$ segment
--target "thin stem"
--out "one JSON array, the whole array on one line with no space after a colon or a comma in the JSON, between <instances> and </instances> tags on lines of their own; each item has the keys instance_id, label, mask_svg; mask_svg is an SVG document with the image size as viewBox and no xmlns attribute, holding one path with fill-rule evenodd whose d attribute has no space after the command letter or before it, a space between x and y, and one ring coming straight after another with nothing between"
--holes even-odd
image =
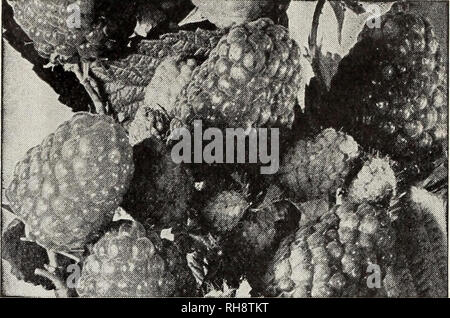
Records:
<instances>
[{"instance_id":1,"label":"thin stem","mask_svg":"<svg viewBox=\"0 0 450 318\"><path fill-rule=\"evenodd\" d=\"M83 86L90 97L94 105L95 109L98 114L104 114L106 113L104 104L101 100L100 95L96 89L98 89L97 84L92 84L94 83L93 79L89 78L88 74L82 71L79 65L72 64L74 65L69 65L65 66L66 70L72 71ZM90 69L83 64L83 69Z\"/></svg>"},{"instance_id":2,"label":"thin stem","mask_svg":"<svg viewBox=\"0 0 450 318\"><path fill-rule=\"evenodd\" d=\"M77 263L78 263L82 260L80 258L76 256L69 253L64 252L60 251L62 252L57 252L60 254L68 258L73 260ZM84 251L78 250L80 251L76 251L77 253L81 253Z\"/></svg>"},{"instance_id":3,"label":"thin stem","mask_svg":"<svg viewBox=\"0 0 450 318\"><path fill-rule=\"evenodd\" d=\"M58 264L57 257L56 253L52 251L47 249L47 253L49 261L49 263L46 267L46 268L49 272L54 273L58 268Z\"/></svg>"},{"instance_id":4,"label":"thin stem","mask_svg":"<svg viewBox=\"0 0 450 318\"><path fill-rule=\"evenodd\" d=\"M326 2L326 0L319 0L316 6L313 16L312 27L310 36L309 43L311 54L315 54L313 49L317 46L317 40L319 23L320 17L322 13L323 8Z\"/></svg>"},{"instance_id":5,"label":"thin stem","mask_svg":"<svg viewBox=\"0 0 450 318\"><path fill-rule=\"evenodd\" d=\"M42 269L36 269L35 271L35 275L43 277L49 280L54 284L55 288L55 293L57 297L62 298L68 298L69 296L69 291L61 279L54 274Z\"/></svg>"}]
</instances>

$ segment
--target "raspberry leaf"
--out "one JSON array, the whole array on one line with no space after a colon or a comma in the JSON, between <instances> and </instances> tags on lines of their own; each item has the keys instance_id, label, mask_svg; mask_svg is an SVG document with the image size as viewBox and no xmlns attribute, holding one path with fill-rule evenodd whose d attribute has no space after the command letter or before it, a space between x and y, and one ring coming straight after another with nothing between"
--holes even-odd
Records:
<instances>
[{"instance_id":1,"label":"raspberry leaf","mask_svg":"<svg viewBox=\"0 0 450 318\"><path fill-rule=\"evenodd\" d=\"M35 271L39 269L46 272L46 266L49 262L47 251L42 247L35 243L24 240L25 234L25 225L19 220L15 218L7 227L2 237L2 259L8 262L11 266L11 273L20 280L30 283L37 286L41 286L48 290L56 289L54 284L49 280L41 276L36 275ZM73 263L71 260L58 254L57 258L59 267L56 271L56 275L62 278L67 278L69 274L66 270L69 265Z\"/></svg>"}]
</instances>

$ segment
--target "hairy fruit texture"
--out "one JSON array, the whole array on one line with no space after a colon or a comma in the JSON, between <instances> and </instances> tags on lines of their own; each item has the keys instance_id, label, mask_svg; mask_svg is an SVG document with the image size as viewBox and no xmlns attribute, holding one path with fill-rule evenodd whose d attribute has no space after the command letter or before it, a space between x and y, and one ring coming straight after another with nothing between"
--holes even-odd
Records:
<instances>
[{"instance_id":1,"label":"hairy fruit texture","mask_svg":"<svg viewBox=\"0 0 450 318\"><path fill-rule=\"evenodd\" d=\"M274 259L268 268L265 278L266 294L271 296L292 297L351 297L376 295L379 289L369 285L369 275L377 268L380 281L385 276L394 259L394 232L387 211L378 209L366 203L359 205L345 203L327 212L317 220L299 227L295 234L290 235L281 244Z\"/></svg>"},{"instance_id":2,"label":"hairy fruit texture","mask_svg":"<svg viewBox=\"0 0 450 318\"><path fill-rule=\"evenodd\" d=\"M101 226L112 220L113 215L128 187L134 168L131 149L125 131L110 117L85 113L77 113L71 120L64 123L52 134L45 138L41 144L29 150L23 159L16 166L13 180L5 193L16 215L22 219L27 226L30 238L47 248L58 251L69 251L73 249L80 249Z\"/></svg>"},{"instance_id":3,"label":"hairy fruit texture","mask_svg":"<svg viewBox=\"0 0 450 318\"><path fill-rule=\"evenodd\" d=\"M391 166L389 159L385 158L373 157L366 162L356 177L350 185L348 196L351 201L355 203L369 202L374 203L380 203L390 198L395 195L397 186L397 180L394 172Z\"/></svg>"},{"instance_id":4,"label":"hairy fruit texture","mask_svg":"<svg viewBox=\"0 0 450 318\"><path fill-rule=\"evenodd\" d=\"M352 137L342 132L338 132L331 128L328 128L323 131L312 140L301 140L291 147L282 159L279 175L279 181L284 188L291 194L294 199L301 201L307 201L324 197L330 194L335 194L338 189L343 186L345 180L351 169L353 161L358 157L360 153L358 145Z\"/></svg>"},{"instance_id":5,"label":"hairy fruit texture","mask_svg":"<svg viewBox=\"0 0 450 318\"><path fill-rule=\"evenodd\" d=\"M202 215L215 230L219 232L224 232L231 231L238 223L241 219L249 205L245 197L239 192L233 190L231 191L223 191L216 195L206 206L202 211Z\"/></svg>"},{"instance_id":6,"label":"hairy fruit texture","mask_svg":"<svg viewBox=\"0 0 450 318\"><path fill-rule=\"evenodd\" d=\"M442 61L442 54L431 24L424 18L418 15L404 12L389 12L381 17L381 28L373 28L366 26L359 36L358 42L341 62L337 73L332 82L327 102L329 108L319 112L328 123L349 133L364 147L379 150L407 166L418 165L419 172L426 171L435 156L441 154L442 143L447 137L447 91L445 81L445 67Z\"/></svg>"},{"instance_id":7,"label":"hairy fruit texture","mask_svg":"<svg viewBox=\"0 0 450 318\"><path fill-rule=\"evenodd\" d=\"M171 265L175 260L171 256L165 258L163 253L146 235L145 229L141 224L134 222L130 224L123 224L118 230L108 232L94 245L92 254L86 258L81 276L78 282L77 291L81 297L165 297L176 296L179 286L188 282L179 282L180 277L176 270L182 271L182 268L174 269Z\"/></svg>"},{"instance_id":8,"label":"hairy fruit texture","mask_svg":"<svg viewBox=\"0 0 450 318\"><path fill-rule=\"evenodd\" d=\"M204 121L205 125L241 128L269 126L291 127L294 119L294 108L296 104L296 97L301 77L300 50L298 46L289 36L288 30L280 25L276 25L269 19L260 19L254 22L232 27L228 34L222 37L218 44L211 52L208 59L199 67L195 69L191 81L178 97L175 107L176 111L175 115L186 124L191 124L193 120L200 119Z\"/></svg>"},{"instance_id":9,"label":"hairy fruit texture","mask_svg":"<svg viewBox=\"0 0 450 318\"><path fill-rule=\"evenodd\" d=\"M201 14L211 22L217 26L223 28L232 26L234 24L240 24L258 19L264 17L269 17L275 19L280 17L287 10L290 1L284 0L280 1L262 0L192 0L193 4L200 10Z\"/></svg>"}]
</instances>

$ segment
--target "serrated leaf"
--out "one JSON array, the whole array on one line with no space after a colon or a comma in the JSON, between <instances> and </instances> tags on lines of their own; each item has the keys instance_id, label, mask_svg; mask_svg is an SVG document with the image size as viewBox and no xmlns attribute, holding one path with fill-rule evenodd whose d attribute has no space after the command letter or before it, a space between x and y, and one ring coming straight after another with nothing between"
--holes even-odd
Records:
<instances>
[{"instance_id":1,"label":"serrated leaf","mask_svg":"<svg viewBox=\"0 0 450 318\"><path fill-rule=\"evenodd\" d=\"M21 239L25 237L25 225L19 220L15 218L7 227L2 236L2 250L1 248L2 259L8 262L11 266L11 273L18 279L44 288L48 290L54 289L55 287L51 281L35 274L36 269L46 270L46 266L49 262L47 252L44 248L33 242L31 242ZM61 268L57 270L57 274L65 279L69 274L66 270L67 266L73 263L71 260L65 257L58 255L58 264Z\"/></svg>"},{"instance_id":2,"label":"serrated leaf","mask_svg":"<svg viewBox=\"0 0 450 318\"><path fill-rule=\"evenodd\" d=\"M326 213L328 213L329 209L329 201L325 199L316 199L318 200L313 200L300 204L300 208L302 212L301 219L299 223L299 227L304 226L310 223L314 223L315 222Z\"/></svg>"},{"instance_id":3,"label":"serrated leaf","mask_svg":"<svg viewBox=\"0 0 450 318\"><path fill-rule=\"evenodd\" d=\"M441 203L434 200L430 200L429 194L423 189L413 188L411 190L410 197L404 208L399 215L396 225L398 238L397 243L397 248L405 253L407 267L412 277L418 297L447 297L448 270L447 239L446 232L442 230L441 219L445 211Z\"/></svg>"}]
</instances>

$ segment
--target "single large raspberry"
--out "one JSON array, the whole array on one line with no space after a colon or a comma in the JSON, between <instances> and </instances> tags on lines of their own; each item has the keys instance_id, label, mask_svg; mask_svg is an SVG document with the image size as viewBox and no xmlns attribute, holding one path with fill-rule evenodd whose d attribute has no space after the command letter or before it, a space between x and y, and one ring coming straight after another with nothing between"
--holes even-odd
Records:
<instances>
[{"instance_id":1,"label":"single large raspberry","mask_svg":"<svg viewBox=\"0 0 450 318\"><path fill-rule=\"evenodd\" d=\"M394 260L394 233L388 211L372 206L366 203L359 205L345 203L327 212L317 220L300 226L296 233L289 236L283 241L272 262L269 266L265 278L266 294L271 296L294 297L341 297L370 296L377 295L380 287L381 281ZM376 274L378 281L370 281L373 285L369 284L370 274Z\"/></svg>"},{"instance_id":2,"label":"single large raspberry","mask_svg":"<svg viewBox=\"0 0 450 318\"><path fill-rule=\"evenodd\" d=\"M349 133L364 147L377 149L408 166L416 165L423 170L432 163L434 158L441 155L441 142L447 138L447 93L445 81L445 67L442 61L442 54L430 22L416 14L390 11L380 18L381 27L365 26L359 37L358 42L341 62L337 73L333 80L327 102L328 108L320 112L319 116L335 127L342 128Z\"/></svg>"},{"instance_id":3,"label":"single large raspberry","mask_svg":"<svg viewBox=\"0 0 450 318\"><path fill-rule=\"evenodd\" d=\"M301 201L306 201L321 198L330 194L334 195L338 189L343 186L345 179L351 170L353 161L358 157L360 153L358 145L352 137L342 132L338 132L331 128L323 131L312 140L300 140L288 150L282 159L279 172L279 183L290 193L292 198Z\"/></svg>"},{"instance_id":4,"label":"single large raspberry","mask_svg":"<svg viewBox=\"0 0 450 318\"><path fill-rule=\"evenodd\" d=\"M272 18L274 21L278 21L286 11L289 6L290 0L279 0L275 1L269 0L192 0L193 4L199 9L202 15L217 26L222 28L255 20L259 18L266 17Z\"/></svg>"},{"instance_id":5,"label":"single large raspberry","mask_svg":"<svg viewBox=\"0 0 450 318\"><path fill-rule=\"evenodd\" d=\"M300 50L298 46L289 36L288 30L280 25L276 25L269 19L260 19L254 22L232 27L228 34L221 39L206 61L199 67L195 69L192 80L179 96L175 106L176 110L176 117L185 123L190 124L195 119L202 119L206 125L210 125L214 127L257 127L266 125L273 126L290 127L294 119L294 108L301 75L300 56Z\"/></svg>"},{"instance_id":6,"label":"single large raspberry","mask_svg":"<svg viewBox=\"0 0 450 318\"><path fill-rule=\"evenodd\" d=\"M8 0L14 10L14 17L17 22L33 42L36 49L43 58L50 58L52 62L67 63L73 63L79 58L86 61L96 59L111 51L120 44L125 44L129 36L133 33L133 29L136 23L136 1L129 1L125 3L109 0L55 0L51 1L41 0Z\"/></svg>"},{"instance_id":7,"label":"single large raspberry","mask_svg":"<svg viewBox=\"0 0 450 318\"><path fill-rule=\"evenodd\" d=\"M130 224L124 224L117 230L113 230L107 233L94 245L92 253L84 262L82 274L78 282L77 291L81 297L160 297L183 296L190 289L195 287L195 282L186 264L186 260L176 248L168 243L154 238L152 240L146 237L146 232L143 226L136 222Z\"/></svg>"},{"instance_id":8,"label":"single large raspberry","mask_svg":"<svg viewBox=\"0 0 450 318\"><path fill-rule=\"evenodd\" d=\"M114 213L127 189L133 173L132 149L124 130L110 117L85 113L78 113L69 121L62 124L39 145L29 150L24 158L16 166L13 179L5 193L16 215L22 219L26 225L30 238L47 248L57 251L67 251L83 248L85 244L98 229L107 222L111 221Z\"/></svg>"}]
</instances>

